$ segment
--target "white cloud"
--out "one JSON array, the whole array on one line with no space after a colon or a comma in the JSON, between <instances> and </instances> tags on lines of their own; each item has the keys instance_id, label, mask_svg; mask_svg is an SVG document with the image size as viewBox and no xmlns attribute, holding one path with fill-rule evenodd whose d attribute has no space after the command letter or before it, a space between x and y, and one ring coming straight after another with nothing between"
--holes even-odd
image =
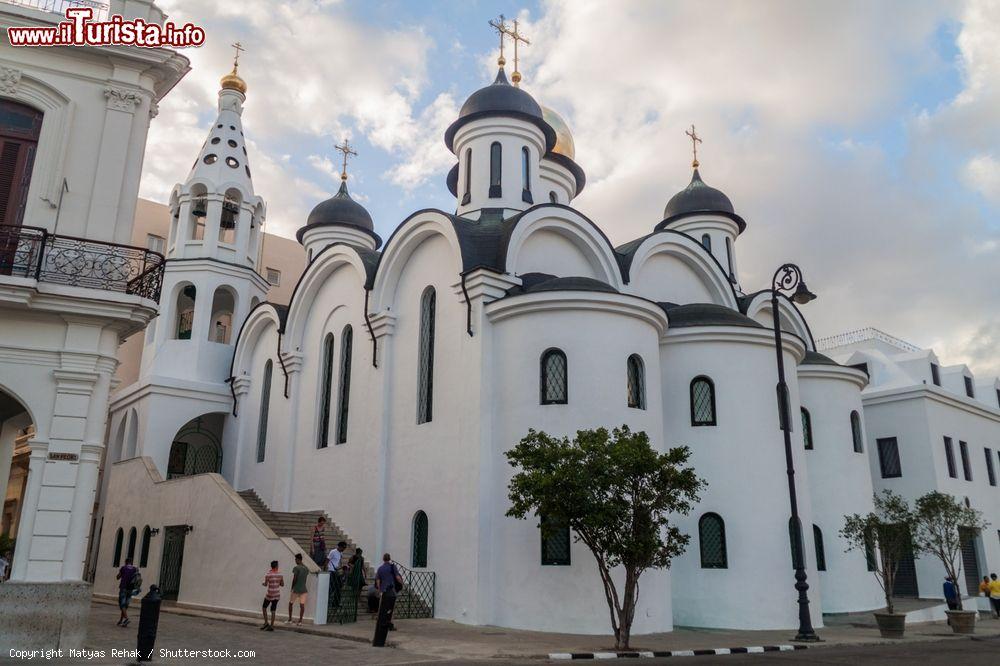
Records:
<instances>
[{"instance_id":1,"label":"white cloud","mask_svg":"<svg viewBox=\"0 0 1000 666\"><path fill-rule=\"evenodd\" d=\"M1000 203L1000 162L991 155L977 155L967 162L964 169L964 177L970 188L979 192L988 199L995 203Z\"/></svg>"}]
</instances>

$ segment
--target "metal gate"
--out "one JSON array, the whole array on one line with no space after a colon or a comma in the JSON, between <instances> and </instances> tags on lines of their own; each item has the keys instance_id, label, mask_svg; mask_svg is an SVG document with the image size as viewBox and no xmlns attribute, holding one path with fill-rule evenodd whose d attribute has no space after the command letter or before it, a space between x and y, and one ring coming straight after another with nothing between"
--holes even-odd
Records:
<instances>
[{"instance_id":1,"label":"metal gate","mask_svg":"<svg viewBox=\"0 0 1000 666\"><path fill-rule=\"evenodd\" d=\"M962 565L965 576L965 593L974 596L978 593L978 588L981 577L979 566L978 554L976 540L977 532L974 530L959 527L959 534L962 550Z\"/></svg>"},{"instance_id":2,"label":"metal gate","mask_svg":"<svg viewBox=\"0 0 1000 666\"><path fill-rule=\"evenodd\" d=\"M914 558L911 540L909 550L900 560L894 582L893 591L893 597L916 597L919 593Z\"/></svg>"},{"instance_id":3,"label":"metal gate","mask_svg":"<svg viewBox=\"0 0 1000 666\"><path fill-rule=\"evenodd\" d=\"M163 598L169 600L176 600L179 594L185 537L187 532L186 526L169 526L164 528L164 539L163 554L161 560L159 582L160 592Z\"/></svg>"}]
</instances>

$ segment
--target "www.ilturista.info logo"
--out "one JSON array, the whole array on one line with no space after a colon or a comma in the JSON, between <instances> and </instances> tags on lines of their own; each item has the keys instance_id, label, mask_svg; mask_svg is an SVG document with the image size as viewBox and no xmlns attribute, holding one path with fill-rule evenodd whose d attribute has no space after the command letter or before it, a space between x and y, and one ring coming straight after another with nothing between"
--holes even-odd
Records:
<instances>
[{"instance_id":1,"label":"www.ilturista.info logo","mask_svg":"<svg viewBox=\"0 0 1000 666\"><path fill-rule=\"evenodd\" d=\"M93 9L88 7L66 8L66 20L49 27L35 27L19 26L6 28L10 45L17 47L41 46L125 45L150 48L163 47L178 48L200 46L205 42L205 29L190 23L179 26L167 20L164 24L150 23L138 18L126 19L120 15L113 15L106 21L92 21Z\"/></svg>"}]
</instances>

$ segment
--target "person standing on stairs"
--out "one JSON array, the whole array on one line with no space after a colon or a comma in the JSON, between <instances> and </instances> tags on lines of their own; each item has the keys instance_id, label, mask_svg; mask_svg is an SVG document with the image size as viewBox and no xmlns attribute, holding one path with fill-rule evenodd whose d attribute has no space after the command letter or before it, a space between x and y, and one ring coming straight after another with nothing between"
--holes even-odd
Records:
<instances>
[{"instance_id":1,"label":"person standing on stairs","mask_svg":"<svg viewBox=\"0 0 1000 666\"><path fill-rule=\"evenodd\" d=\"M267 631L274 631L275 615L278 602L280 598L280 588L284 586L284 582L283 577L278 569L279 562L276 560L270 562L271 568L265 575L262 585L266 587L266 592L262 608L264 624L260 629ZM269 605L271 610L270 623L268 620L267 610Z\"/></svg>"},{"instance_id":2,"label":"person standing on stairs","mask_svg":"<svg viewBox=\"0 0 1000 666\"><path fill-rule=\"evenodd\" d=\"M326 523L326 518L320 515L313 529L311 549L311 556L316 564L322 569L325 565L326 553L325 533Z\"/></svg>"},{"instance_id":3,"label":"person standing on stairs","mask_svg":"<svg viewBox=\"0 0 1000 666\"><path fill-rule=\"evenodd\" d=\"M342 588L343 586L343 579L340 571L343 553L347 546L346 542L340 541L335 549L331 549L328 556L327 569L330 573L330 584L333 595L333 607L339 607Z\"/></svg>"}]
</instances>

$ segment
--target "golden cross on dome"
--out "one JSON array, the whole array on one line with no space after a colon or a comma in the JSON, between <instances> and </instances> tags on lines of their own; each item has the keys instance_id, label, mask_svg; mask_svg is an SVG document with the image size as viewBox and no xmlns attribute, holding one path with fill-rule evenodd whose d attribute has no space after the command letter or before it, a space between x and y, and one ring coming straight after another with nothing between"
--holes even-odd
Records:
<instances>
[{"instance_id":1,"label":"golden cross on dome","mask_svg":"<svg viewBox=\"0 0 1000 666\"><path fill-rule=\"evenodd\" d=\"M487 23L496 30L500 39L500 52L498 60L498 65L502 68L506 62L503 54L504 44L504 39L509 33L509 29L503 14L501 13L497 19L492 19Z\"/></svg>"},{"instance_id":2,"label":"golden cross on dome","mask_svg":"<svg viewBox=\"0 0 1000 666\"><path fill-rule=\"evenodd\" d=\"M358 154L352 147L346 137L341 145L335 145L335 149L343 153L343 157L341 177L343 181L347 181L347 174L346 169L349 156L357 156Z\"/></svg>"},{"instance_id":3,"label":"golden cross on dome","mask_svg":"<svg viewBox=\"0 0 1000 666\"><path fill-rule=\"evenodd\" d=\"M241 52L247 50L238 41L231 45L235 49L235 53L233 71L236 72L238 67L238 62Z\"/></svg>"},{"instance_id":4,"label":"golden cross on dome","mask_svg":"<svg viewBox=\"0 0 1000 666\"><path fill-rule=\"evenodd\" d=\"M516 87L521 80L521 75L518 69L519 58L518 57L518 43L522 42L529 46L531 42L518 30L519 23L517 19L513 19L513 30L506 29L506 34L512 39L514 47L514 71L512 75L512 82Z\"/></svg>"},{"instance_id":5,"label":"golden cross on dome","mask_svg":"<svg viewBox=\"0 0 1000 666\"><path fill-rule=\"evenodd\" d=\"M692 123L691 129L684 133L692 139L693 157L692 167L697 168L700 166L697 158L697 144L702 143L702 139L696 134L695 127Z\"/></svg>"}]
</instances>

